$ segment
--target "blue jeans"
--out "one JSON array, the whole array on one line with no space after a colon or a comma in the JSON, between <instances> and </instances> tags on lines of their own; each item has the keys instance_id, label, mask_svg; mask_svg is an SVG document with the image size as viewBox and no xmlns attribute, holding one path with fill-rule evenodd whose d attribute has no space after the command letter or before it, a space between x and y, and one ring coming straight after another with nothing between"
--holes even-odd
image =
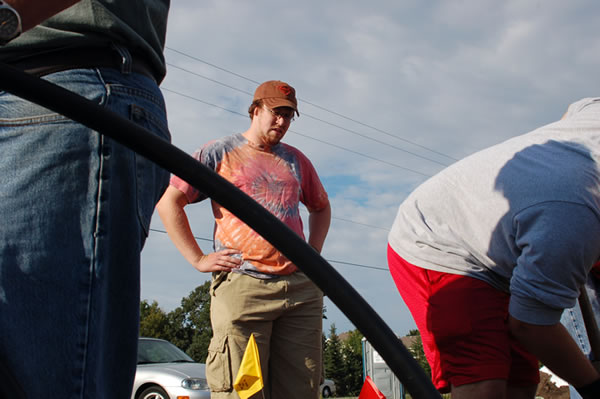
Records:
<instances>
[{"instance_id":1,"label":"blue jeans","mask_svg":"<svg viewBox=\"0 0 600 399\"><path fill-rule=\"evenodd\" d=\"M574 308L564 310L561 318L561 322L567 329L582 351L592 360L594 360L591 353L591 348L587 334L582 314L578 302ZM591 275L590 275L586 284L586 290L597 322L600 327L600 298L598 297L600 290L600 281ZM581 399L581 397L574 388L570 385L570 394L572 399ZM600 354L595 354L596 357Z\"/></svg>"},{"instance_id":2,"label":"blue jeans","mask_svg":"<svg viewBox=\"0 0 600 399\"><path fill-rule=\"evenodd\" d=\"M155 204L168 183L168 173L118 143L66 118L0 90L0 361L8 367L30 398L129 398L135 373L139 317L140 253L146 237ZM69 70L48 75L46 79L77 93L145 127L166 140L170 140L162 95L156 84L146 76L135 74L125 75L116 70L106 68Z\"/></svg>"}]
</instances>

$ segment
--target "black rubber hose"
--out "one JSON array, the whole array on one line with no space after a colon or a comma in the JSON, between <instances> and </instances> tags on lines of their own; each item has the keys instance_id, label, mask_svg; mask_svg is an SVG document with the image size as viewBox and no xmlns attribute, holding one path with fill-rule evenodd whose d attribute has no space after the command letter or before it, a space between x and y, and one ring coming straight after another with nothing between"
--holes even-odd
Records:
<instances>
[{"instance_id":1,"label":"black rubber hose","mask_svg":"<svg viewBox=\"0 0 600 399\"><path fill-rule=\"evenodd\" d=\"M442 398L429 378L389 327L363 298L335 269L301 238L269 212L243 192L178 148L148 132L143 128L96 104L74 93L36 77L28 75L10 66L0 63L0 88L70 118L114 139L195 186L247 224L278 249L315 283L338 307L361 332L415 399Z\"/></svg>"}]
</instances>

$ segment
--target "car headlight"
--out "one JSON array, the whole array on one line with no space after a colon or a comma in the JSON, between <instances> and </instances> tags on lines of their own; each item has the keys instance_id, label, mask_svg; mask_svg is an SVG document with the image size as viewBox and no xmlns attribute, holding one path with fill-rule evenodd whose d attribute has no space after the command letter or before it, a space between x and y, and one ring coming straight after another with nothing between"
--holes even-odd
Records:
<instances>
[{"instance_id":1,"label":"car headlight","mask_svg":"<svg viewBox=\"0 0 600 399\"><path fill-rule=\"evenodd\" d=\"M200 378L187 378L189 379L184 379L181 384L183 388L189 389L192 390L206 390L208 389L208 385L206 379Z\"/></svg>"}]
</instances>

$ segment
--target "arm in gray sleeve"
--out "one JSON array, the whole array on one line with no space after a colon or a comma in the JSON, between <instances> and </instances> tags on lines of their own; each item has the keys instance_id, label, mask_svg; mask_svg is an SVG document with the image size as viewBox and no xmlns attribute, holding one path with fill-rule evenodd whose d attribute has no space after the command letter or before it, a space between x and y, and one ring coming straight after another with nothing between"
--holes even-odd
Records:
<instances>
[{"instance_id":1,"label":"arm in gray sleeve","mask_svg":"<svg viewBox=\"0 0 600 399\"><path fill-rule=\"evenodd\" d=\"M514 318L528 323L542 325L551 325L559 322L563 310L574 306L579 295L579 289L585 282L590 269L600 256L600 222L594 212L586 206L574 203L554 201L527 208L515 216L515 241L521 252L513 273L510 286L511 295L509 312Z\"/></svg>"}]
</instances>

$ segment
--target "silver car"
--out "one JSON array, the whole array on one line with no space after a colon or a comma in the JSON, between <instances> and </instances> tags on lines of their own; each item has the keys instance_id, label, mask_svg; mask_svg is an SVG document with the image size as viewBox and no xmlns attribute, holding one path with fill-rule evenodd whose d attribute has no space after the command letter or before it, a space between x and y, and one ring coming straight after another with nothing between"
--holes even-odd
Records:
<instances>
[{"instance_id":1,"label":"silver car","mask_svg":"<svg viewBox=\"0 0 600 399\"><path fill-rule=\"evenodd\" d=\"M196 362L184 352L169 342L164 340L151 338L140 338L138 348L138 364L131 399L177 399L183 397L191 399L210 399L210 394L205 375L205 365Z\"/></svg>"},{"instance_id":2,"label":"silver car","mask_svg":"<svg viewBox=\"0 0 600 399\"><path fill-rule=\"evenodd\" d=\"M336 387L334 381L330 379L325 379L321 385L320 387L321 393L323 398L327 398L332 396L336 391Z\"/></svg>"}]
</instances>

